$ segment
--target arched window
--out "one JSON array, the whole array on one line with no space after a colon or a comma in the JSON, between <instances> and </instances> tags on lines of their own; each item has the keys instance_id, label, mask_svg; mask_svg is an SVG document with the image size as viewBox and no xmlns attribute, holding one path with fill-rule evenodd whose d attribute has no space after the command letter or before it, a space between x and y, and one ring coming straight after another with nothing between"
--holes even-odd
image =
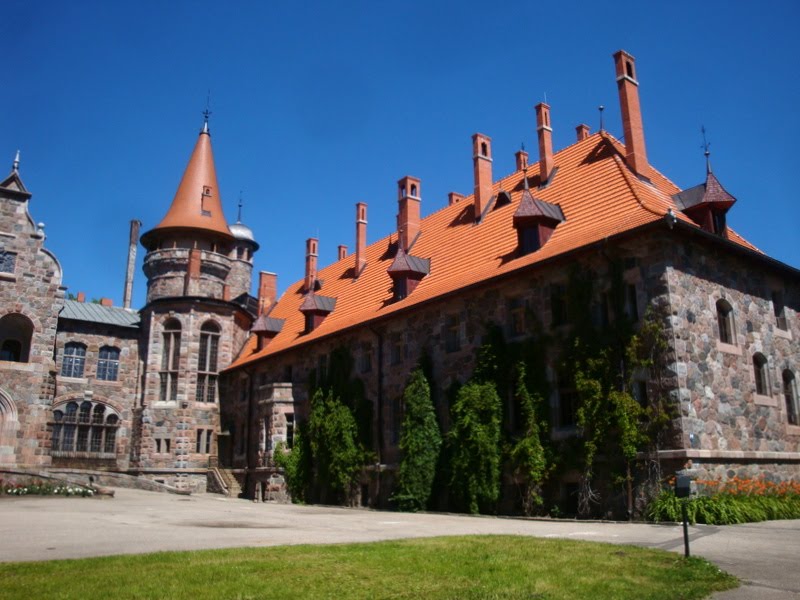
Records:
<instances>
[{"instance_id":1,"label":"arched window","mask_svg":"<svg viewBox=\"0 0 800 600\"><path fill-rule=\"evenodd\" d=\"M65 345L62 363L61 376L78 378L83 377L85 364L86 348L84 344L77 342L69 342Z\"/></svg>"},{"instance_id":2,"label":"arched window","mask_svg":"<svg viewBox=\"0 0 800 600\"><path fill-rule=\"evenodd\" d=\"M796 380L793 372L787 369L782 373L783 387L783 393L785 400L788 422L792 425L800 425L800 407L798 404L798 397Z\"/></svg>"},{"instance_id":3,"label":"arched window","mask_svg":"<svg viewBox=\"0 0 800 600\"><path fill-rule=\"evenodd\" d=\"M109 346L104 346L100 348L97 370L97 378L101 380L110 381L116 381L118 377L120 350L117 348Z\"/></svg>"},{"instance_id":4,"label":"arched window","mask_svg":"<svg viewBox=\"0 0 800 600\"><path fill-rule=\"evenodd\" d=\"M196 402L216 402L218 350L220 333L220 327L215 323L210 321L203 324L201 328L196 395Z\"/></svg>"},{"instance_id":5,"label":"arched window","mask_svg":"<svg viewBox=\"0 0 800 600\"><path fill-rule=\"evenodd\" d=\"M181 336L181 325L176 319L170 319L164 325L162 340L162 362L160 374L160 400L163 402L174 402L177 398L177 394L179 371Z\"/></svg>"},{"instance_id":6,"label":"arched window","mask_svg":"<svg viewBox=\"0 0 800 600\"><path fill-rule=\"evenodd\" d=\"M30 347L33 330L33 324L28 318L21 314L17 313L11 313L0 318L0 360L15 362L28 362L29 358Z\"/></svg>"},{"instance_id":7,"label":"arched window","mask_svg":"<svg viewBox=\"0 0 800 600\"><path fill-rule=\"evenodd\" d=\"M760 395L770 395L770 386L768 368L768 362L765 356L760 353L753 354L753 363L756 393Z\"/></svg>"},{"instance_id":8,"label":"arched window","mask_svg":"<svg viewBox=\"0 0 800 600\"><path fill-rule=\"evenodd\" d=\"M719 338L721 342L728 344L735 344L735 333L733 313L733 309L729 302L725 299L721 299L716 302L717 315L719 331Z\"/></svg>"},{"instance_id":9,"label":"arched window","mask_svg":"<svg viewBox=\"0 0 800 600\"><path fill-rule=\"evenodd\" d=\"M72 401L53 410L51 442L51 454L56 457L84 457L113 458L116 451L116 433L119 426L119 416L99 402L83 401L79 406L77 402Z\"/></svg>"}]
</instances>

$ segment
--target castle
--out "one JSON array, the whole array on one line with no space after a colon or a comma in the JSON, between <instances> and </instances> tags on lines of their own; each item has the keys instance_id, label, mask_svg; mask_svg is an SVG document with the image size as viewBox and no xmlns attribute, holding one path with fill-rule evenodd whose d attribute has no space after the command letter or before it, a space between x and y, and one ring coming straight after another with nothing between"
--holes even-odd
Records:
<instances>
[{"instance_id":1,"label":"castle","mask_svg":"<svg viewBox=\"0 0 800 600\"><path fill-rule=\"evenodd\" d=\"M767 256L728 227L726 216L736 202L708 166L704 182L683 191L648 163L634 57L621 50L614 57L625 144L605 132L578 125L574 144L554 152L549 105L536 105L539 159L530 163L526 151L517 151L515 172L495 178L491 137L477 132L472 139L474 190L469 196L451 192L447 206L422 218L422 181L409 175L399 180L397 230L371 245L366 244L367 204L355 204L355 253L340 245L336 263L318 266L318 239L307 239L305 276L278 298L276 274L260 272L257 297L250 296L253 258L258 246L249 227L226 223L220 202L208 127L204 126L171 206L160 223L141 237L147 281L147 304L137 312L128 307L139 224L132 222L128 283L123 308L66 299L60 266L28 212L30 196L15 165L0 189L0 468L22 467L73 473L123 473L179 489L261 490L267 498L283 498L284 485L272 455L279 442L291 446L295 422L308 416L310 379L324 377L337 348L347 348L372 411L371 427L376 464L363 473L361 495L363 504L386 506L397 465L403 386L423 355L430 359L439 421L448 426L447 388L469 378L489 323L499 326L508 340L529 340L538 330L569 331L575 316L569 309L567 271L576 265L592 275L593 288L582 309L597 324L624 318L639 324L651 306L662 311L669 346L666 385L675 410L670 447L659 449L659 458L672 470L688 463L708 478L766 474L777 479L800 478L800 429L797 372L800 365L800 272ZM559 366L555 347L545 373L550 384L550 433L556 440L576 435L574 381ZM653 387L647 373L641 373L634 392L644 404ZM566 495L575 476L558 474ZM512 429L516 415L509 404L503 418Z\"/></svg>"}]
</instances>

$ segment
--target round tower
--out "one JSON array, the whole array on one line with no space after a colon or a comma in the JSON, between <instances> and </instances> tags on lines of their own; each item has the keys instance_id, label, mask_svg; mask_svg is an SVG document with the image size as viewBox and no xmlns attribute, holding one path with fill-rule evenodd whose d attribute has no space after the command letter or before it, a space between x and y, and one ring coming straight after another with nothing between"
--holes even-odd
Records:
<instances>
[{"instance_id":1,"label":"round tower","mask_svg":"<svg viewBox=\"0 0 800 600\"><path fill-rule=\"evenodd\" d=\"M140 238L146 252L143 269L147 279L147 303L141 311L145 368L132 463L143 475L183 489L205 490L207 470L217 457L218 437L220 433L218 375L238 354L256 315L257 301L250 296L253 254L258 248L251 230L239 222L229 227L223 212L211 145L211 137L206 120L172 202L164 218Z\"/></svg>"}]
</instances>

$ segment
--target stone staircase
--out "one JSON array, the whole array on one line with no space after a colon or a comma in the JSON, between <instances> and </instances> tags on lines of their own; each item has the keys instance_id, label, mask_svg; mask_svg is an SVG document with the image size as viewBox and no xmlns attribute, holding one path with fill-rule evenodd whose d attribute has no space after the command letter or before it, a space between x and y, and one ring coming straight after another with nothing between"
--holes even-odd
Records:
<instances>
[{"instance_id":1,"label":"stone staircase","mask_svg":"<svg viewBox=\"0 0 800 600\"><path fill-rule=\"evenodd\" d=\"M240 496L242 492L241 486L231 470L221 467L215 467L227 489L227 495L235 498Z\"/></svg>"},{"instance_id":2,"label":"stone staircase","mask_svg":"<svg viewBox=\"0 0 800 600\"><path fill-rule=\"evenodd\" d=\"M242 492L241 486L234 472L230 469L220 466L217 457L209 457L208 483L207 490L214 492L221 493L227 496L236 498L240 496Z\"/></svg>"}]
</instances>

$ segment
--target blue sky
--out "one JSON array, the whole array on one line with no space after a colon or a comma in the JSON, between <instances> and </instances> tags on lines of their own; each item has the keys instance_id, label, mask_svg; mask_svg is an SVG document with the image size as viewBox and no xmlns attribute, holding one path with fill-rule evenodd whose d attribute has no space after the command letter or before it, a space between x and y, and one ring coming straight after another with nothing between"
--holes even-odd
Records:
<instances>
[{"instance_id":1,"label":"blue sky","mask_svg":"<svg viewBox=\"0 0 800 600\"><path fill-rule=\"evenodd\" d=\"M130 218L141 219L144 232L158 223L170 204L200 128L207 91L211 89L211 129L219 183L228 221L234 223L240 190L244 200L243 218L261 243L255 270L277 271L280 291L303 276L305 238L319 236L321 265L334 261L338 243L354 248L354 204L369 203L368 242L392 232L397 208L395 182L407 173L423 179L423 216L444 206L448 191L472 192L471 135L479 131L493 137L495 178L514 171L514 153L522 141L536 159L535 104L546 98L551 107L555 150L572 144L578 122L598 128L598 105L604 105L606 130L622 137L611 53L623 47L636 57L649 162L683 188L702 182L704 174L700 125L709 131L714 172L737 200L728 223L769 255L796 267L800 266L797 229L800 203L794 176L800 163L800 47L798 2L558 2L284 2L30 2L4 1L6 29L0 40L0 55L5 56L6 89L0 100L0 158L10 165L17 148L22 152L21 175L32 194L32 218L46 223L47 245L61 259L69 292L121 302ZM134 287L135 306L144 304L145 280L139 266Z\"/></svg>"}]
</instances>

